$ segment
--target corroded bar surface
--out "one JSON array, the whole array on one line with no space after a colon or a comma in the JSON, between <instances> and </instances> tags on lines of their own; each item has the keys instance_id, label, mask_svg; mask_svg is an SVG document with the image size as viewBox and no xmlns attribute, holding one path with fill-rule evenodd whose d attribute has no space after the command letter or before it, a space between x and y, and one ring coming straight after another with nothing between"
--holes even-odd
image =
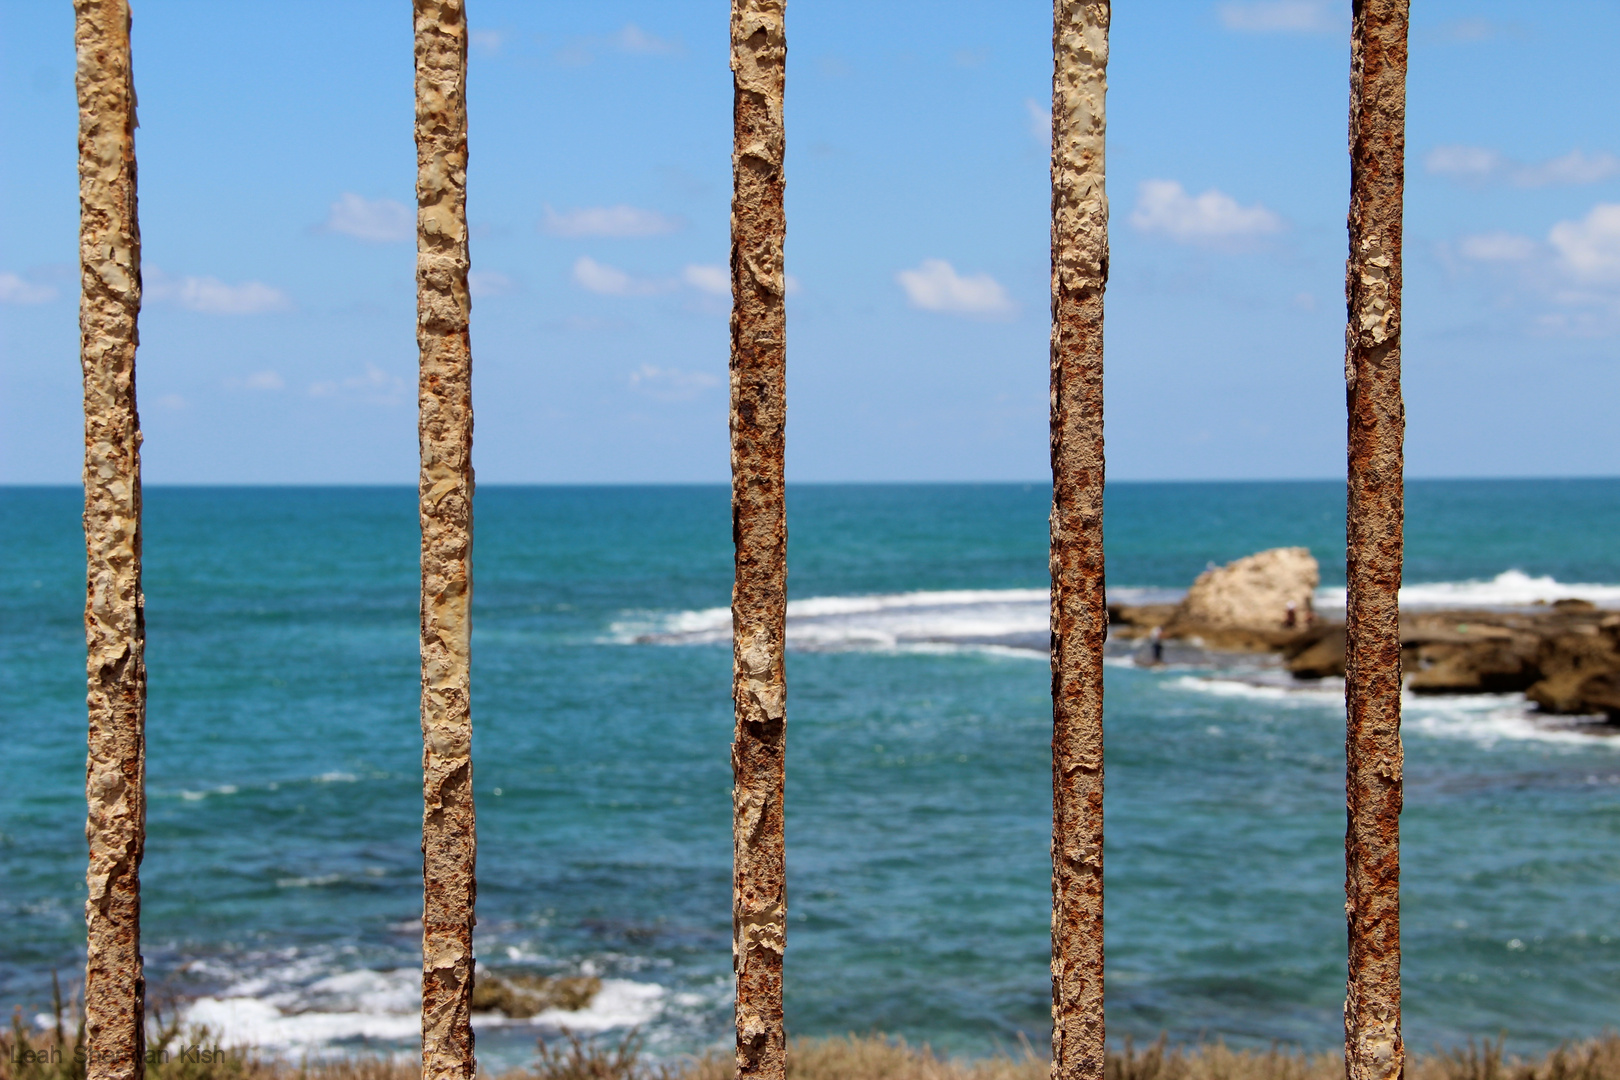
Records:
<instances>
[{"instance_id":1,"label":"corroded bar surface","mask_svg":"<svg viewBox=\"0 0 1620 1080\"><path fill-rule=\"evenodd\" d=\"M421 568L421 719L424 742L422 1059L424 1080L471 1080L476 1070L471 1015L476 839L472 778L470 696L470 622L473 478L468 234L465 203L467 152L466 72L467 32L462 0L414 0L418 228L418 299Z\"/></svg>"},{"instance_id":2,"label":"corroded bar surface","mask_svg":"<svg viewBox=\"0 0 1620 1080\"><path fill-rule=\"evenodd\" d=\"M735 732L732 748L734 815L733 963L736 974L736 1076L780 1080L785 1076L782 975L786 915L784 824L786 533L784 493L785 373L783 110L786 54L783 0L733 0L731 15L731 67L734 74L734 137L730 267L733 293L730 370L730 424L735 575L733 596Z\"/></svg>"},{"instance_id":3,"label":"corroded bar surface","mask_svg":"<svg viewBox=\"0 0 1620 1080\"><path fill-rule=\"evenodd\" d=\"M1346 287L1348 312L1345 367L1348 413L1347 617L1346 644L1347 756L1346 899L1349 965L1345 1018L1348 1080L1389 1080L1403 1076L1399 916L1399 817L1402 806L1401 682L1398 601L1403 555L1403 408L1400 368L1400 310L1408 8L1407 0L1355 0L1353 11L1350 120L1351 193Z\"/></svg>"},{"instance_id":4,"label":"corroded bar surface","mask_svg":"<svg viewBox=\"0 0 1620 1080\"><path fill-rule=\"evenodd\" d=\"M140 865L145 844L145 729L144 602L141 578L141 484L135 368L141 288L134 135L136 121L130 45L130 11L125 0L77 0L74 6L79 130L81 310L80 318L85 424L84 503L88 730L87 774L87 955L84 996L88 1080L137 1080L143 1073L145 981L140 946Z\"/></svg>"},{"instance_id":5,"label":"corroded bar surface","mask_svg":"<svg viewBox=\"0 0 1620 1080\"><path fill-rule=\"evenodd\" d=\"M1052 694L1053 698L1052 979L1053 1047L1051 1074L1054 1080L1101 1080L1106 1052L1103 1004L1103 652L1107 628L1103 548L1103 304L1108 271L1108 207L1105 188L1105 98L1111 4L1105 0L1055 0L1053 36L1051 299L1052 304L1050 429L1053 496L1050 524Z\"/></svg>"}]
</instances>

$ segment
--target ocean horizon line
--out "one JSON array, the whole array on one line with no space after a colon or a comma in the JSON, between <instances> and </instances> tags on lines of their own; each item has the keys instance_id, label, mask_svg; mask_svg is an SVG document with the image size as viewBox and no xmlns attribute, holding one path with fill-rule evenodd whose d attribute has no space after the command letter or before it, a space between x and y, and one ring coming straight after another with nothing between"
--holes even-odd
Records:
<instances>
[{"instance_id":1,"label":"ocean horizon line","mask_svg":"<svg viewBox=\"0 0 1620 1080\"><path fill-rule=\"evenodd\" d=\"M143 490L234 490L249 489L300 490L311 489L378 490L413 489L415 484L408 481L143 481ZM955 487L972 488L1049 486L1050 478L984 480L787 480L788 488L880 488ZM628 489L729 488L728 480L660 481L481 481L478 486L484 489ZM1344 484L1343 476L1320 477L1246 478L1125 478L1106 481L1108 485L1125 487L1210 486L1266 486ZM1406 484L1567 483L1620 482L1620 474L1567 474L1559 475L1469 476L1406 476ZM83 484L67 482L41 483L0 481L0 490L81 490Z\"/></svg>"}]
</instances>

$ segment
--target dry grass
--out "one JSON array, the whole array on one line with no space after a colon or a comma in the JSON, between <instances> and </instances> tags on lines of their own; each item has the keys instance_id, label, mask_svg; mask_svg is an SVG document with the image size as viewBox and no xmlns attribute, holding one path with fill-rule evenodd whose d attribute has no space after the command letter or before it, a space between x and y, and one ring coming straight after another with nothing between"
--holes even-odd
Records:
<instances>
[{"instance_id":1,"label":"dry grass","mask_svg":"<svg viewBox=\"0 0 1620 1080\"><path fill-rule=\"evenodd\" d=\"M854 1036L793 1040L788 1060L789 1080L1048 1080L1048 1062L1031 1049L979 1059L948 1058L895 1037ZM260 1058L243 1051L198 1054L188 1048L211 1045L208 1031L185 1031L158 1016L149 1052L146 1080L420 1080L417 1065L374 1056L295 1064ZM1105 1080L1344 1080L1342 1060L1336 1053L1308 1054L1291 1050L1234 1050L1220 1043L1170 1048L1162 1039L1141 1051L1128 1042L1108 1055ZM641 1039L633 1032L616 1043L588 1042L571 1035L539 1043L534 1064L502 1075L501 1080L730 1080L734 1072L729 1055L714 1054L672 1062L651 1063L643 1057ZM1620 1035L1609 1034L1595 1040L1568 1045L1533 1061L1505 1057L1500 1042L1413 1058L1406 1073L1411 1080L1620 1080ZM61 1008L54 1029L30 1032L17 1010L10 1032L0 1032L0 1080L84 1080L82 1029L64 1022Z\"/></svg>"}]
</instances>

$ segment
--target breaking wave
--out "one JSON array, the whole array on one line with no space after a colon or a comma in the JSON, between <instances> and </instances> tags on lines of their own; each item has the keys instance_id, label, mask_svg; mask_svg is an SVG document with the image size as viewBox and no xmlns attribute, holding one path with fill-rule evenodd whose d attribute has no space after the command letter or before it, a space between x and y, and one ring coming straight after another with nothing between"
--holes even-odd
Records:
<instances>
[{"instance_id":1,"label":"breaking wave","mask_svg":"<svg viewBox=\"0 0 1620 1080\"><path fill-rule=\"evenodd\" d=\"M1537 712L1521 694L1419 695L1403 694L1402 729L1435 738L1463 740L1489 750L1501 743L1534 742L1586 748L1600 746L1620 751L1620 734L1597 717L1557 716ZM1284 674L1275 679L1182 675L1169 682L1174 689L1228 699L1244 699L1274 707L1316 709L1343 716L1344 688L1341 679L1316 683L1288 683Z\"/></svg>"},{"instance_id":2,"label":"breaking wave","mask_svg":"<svg viewBox=\"0 0 1620 1080\"><path fill-rule=\"evenodd\" d=\"M818 597L789 601L787 635L791 647L821 651L919 651L964 650L1046 654L1049 647L1049 592L1045 589L924 591L883 595ZM731 640L730 608L713 608L665 614L647 614L621 620L610 627L610 638L617 642L675 645L723 644ZM1141 603L1176 597L1179 593L1152 589L1115 589L1109 596L1119 602Z\"/></svg>"},{"instance_id":3,"label":"breaking wave","mask_svg":"<svg viewBox=\"0 0 1620 1080\"><path fill-rule=\"evenodd\" d=\"M351 1052L357 1043L404 1051L415 1046L421 1032L420 993L421 971L413 967L345 969L336 955L287 950L274 959L263 955L249 960L245 971L220 958L194 962L186 968L190 974L220 984L213 992L188 1002L181 1017L188 1029L206 1028L210 1037L225 1046L250 1047L274 1055L322 1057ZM587 1008L571 1011L552 1009L518 1021L496 1014L474 1014L475 1029L569 1030L586 1035L618 1029L643 1027L660 1019L668 1004L684 1004L663 985L623 978L605 978Z\"/></svg>"},{"instance_id":4,"label":"breaking wave","mask_svg":"<svg viewBox=\"0 0 1620 1080\"><path fill-rule=\"evenodd\" d=\"M1400 603L1409 608L1518 607L1552 603L1561 599L1581 599L1603 607L1620 607L1620 585L1585 583L1562 583L1549 576L1533 577L1518 569L1510 569L1489 580L1405 584L1400 591ZM1318 589L1315 600L1321 607L1342 609L1347 601L1344 587Z\"/></svg>"},{"instance_id":5,"label":"breaking wave","mask_svg":"<svg viewBox=\"0 0 1620 1080\"><path fill-rule=\"evenodd\" d=\"M1045 655L1049 642L1049 595L1046 589L920 591L859 596L829 596L790 601L788 605L788 643L794 648L822 651L926 651L953 650L1035 652ZM1550 576L1534 577L1512 568L1489 580L1416 583L1401 588L1401 604L1410 608L1479 607L1491 608L1526 607L1567 599L1582 599L1601 606L1620 607L1620 585L1560 582ZM632 612L611 625L608 638L614 642L672 645L727 644L731 638L730 608L719 607L668 613ZM1174 603L1184 595L1183 589L1151 588L1110 588L1110 603ZM1345 607L1344 587L1324 587L1316 592L1316 605L1329 611Z\"/></svg>"}]
</instances>

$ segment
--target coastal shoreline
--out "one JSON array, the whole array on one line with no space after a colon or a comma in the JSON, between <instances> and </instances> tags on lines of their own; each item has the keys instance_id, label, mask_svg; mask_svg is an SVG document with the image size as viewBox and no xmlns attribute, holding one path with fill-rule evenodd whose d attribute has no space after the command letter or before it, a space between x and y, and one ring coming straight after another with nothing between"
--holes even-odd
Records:
<instances>
[{"instance_id":1,"label":"coastal shoreline","mask_svg":"<svg viewBox=\"0 0 1620 1080\"><path fill-rule=\"evenodd\" d=\"M1530 607L1420 609L1402 612L1400 628L1406 690L1422 695L1523 694L1543 715L1601 717L1607 724L1620 724L1620 611L1598 607L1587 600L1568 599ZM1178 661L1219 663L1219 654L1273 654L1296 680L1307 683L1344 676L1344 622L1325 613L1296 629L1208 625L1177 619L1177 604L1119 605L1110 605L1110 633L1114 639L1135 644L1156 637L1183 645Z\"/></svg>"}]
</instances>

